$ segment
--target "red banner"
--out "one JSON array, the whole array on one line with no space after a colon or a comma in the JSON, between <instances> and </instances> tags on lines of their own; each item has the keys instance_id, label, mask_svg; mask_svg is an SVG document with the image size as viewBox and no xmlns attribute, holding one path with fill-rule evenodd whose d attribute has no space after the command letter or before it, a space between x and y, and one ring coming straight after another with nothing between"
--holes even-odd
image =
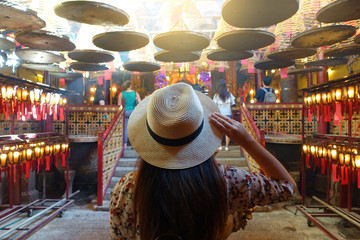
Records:
<instances>
[{"instance_id":1,"label":"red banner","mask_svg":"<svg viewBox=\"0 0 360 240\"><path fill-rule=\"evenodd\" d=\"M334 182L339 182L339 178L338 169L336 164L332 164L332 177Z\"/></svg>"}]
</instances>

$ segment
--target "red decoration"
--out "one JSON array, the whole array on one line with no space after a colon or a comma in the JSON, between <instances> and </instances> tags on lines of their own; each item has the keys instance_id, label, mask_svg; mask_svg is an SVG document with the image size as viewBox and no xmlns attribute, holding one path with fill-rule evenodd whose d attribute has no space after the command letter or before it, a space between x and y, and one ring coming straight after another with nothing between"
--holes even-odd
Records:
<instances>
[{"instance_id":1,"label":"red decoration","mask_svg":"<svg viewBox=\"0 0 360 240\"><path fill-rule=\"evenodd\" d=\"M28 178L30 177L30 166L31 162L30 161L26 161L26 168L25 177Z\"/></svg>"},{"instance_id":2,"label":"red decoration","mask_svg":"<svg viewBox=\"0 0 360 240\"><path fill-rule=\"evenodd\" d=\"M103 78L104 77L100 76L98 78L98 85L103 85Z\"/></svg>"},{"instance_id":3,"label":"red decoration","mask_svg":"<svg viewBox=\"0 0 360 240\"><path fill-rule=\"evenodd\" d=\"M282 68L281 71L281 79L284 79L288 77L287 70L287 68Z\"/></svg>"},{"instance_id":4,"label":"red decoration","mask_svg":"<svg viewBox=\"0 0 360 240\"><path fill-rule=\"evenodd\" d=\"M343 185L347 185L348 183L348 168L345 166L341 166L341 184Z\"/></svg>"},{"instance_id":5,"label":"red decoration","mask_svg":"<svg viewBox=\"0 0 360 240\"><path fill-rule=\"evenodd\" d=\"M50 156L46 156L46 166L45 170L48 171L50 171L50 163L51 159Z\"/></svg>"},{"instance_id":6,"label":"red decoration","mask_svg":"<svg viewBox=\"0 0 360 240\"><path fill-rule=\"evenodd\" d=\"M338 168L336 164L332 164L332 178L334 182L339 182L339 179Z\"/></svg>"},{"instance_id":7,"label":"red decoration","mask_svg":"<svg viewBox=\"0 0 360 240\"><path fill-rule=\"evenodd\" d=\"M65 84L65 79L63 78L59 78L59 84L60 86L64 86Z\"/></svg>"},{"instance_id":8,"label":"red decoration","mask_svg":"<svg viewBox=\"0 0 360 240\"><path fill-rule=\"evenodd\" d=\"M310 163L310 156L308 155L306 155L306 164L307 168L311 168Z\"/></svg>"}]
</instances>

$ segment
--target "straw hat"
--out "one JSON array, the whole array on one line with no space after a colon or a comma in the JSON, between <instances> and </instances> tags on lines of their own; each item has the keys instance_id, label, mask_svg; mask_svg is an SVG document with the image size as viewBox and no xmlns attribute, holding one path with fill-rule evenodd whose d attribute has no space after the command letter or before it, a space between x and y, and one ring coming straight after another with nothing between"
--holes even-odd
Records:
<instances>
[{"instance_id":1,"label":"straw hat","mask_svg":"<svg viewBox=\"0 0 360 240\"><path fill-rule=\"evenodd\" d=\"M128 135L132 146L143 160L154 166L167 169L186 169L201 164L212 156L220 145L222 133L209 123L209 117L212 112L219 112L218 108L211 98L193 89L190 85L183 83L178 83L158 90L146 98L137 105L130 117L128 124Z\"/></svg>"}]
</instances>

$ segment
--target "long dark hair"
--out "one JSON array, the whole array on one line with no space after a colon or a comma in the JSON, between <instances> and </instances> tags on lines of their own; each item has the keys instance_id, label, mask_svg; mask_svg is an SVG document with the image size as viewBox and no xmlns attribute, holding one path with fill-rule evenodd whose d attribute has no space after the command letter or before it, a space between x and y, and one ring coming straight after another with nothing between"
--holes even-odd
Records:
<instances>
[{"instance_id":1,"label":"long dark hair","mask_svg":"<svg viewBox=\"0 0 360 240\"><path fill-rule=\"evenodd\" d=\"M220 79L220 80L217 86L216 93L224 103L230 96L230 92L227 90L226 81L224 79Z\"/></svg>"},{"instance_id":2,"label":"long dark hair","mask_svg":"<svg viewBox=\"0 0 360 240\"><path fill-rule=\"evenodd\" d=\"M164 233L168 233L178 235L184 240L224 240L224 231L228 213L227 208L227 194L225 181L214 158L212 157L203 163L197 166L188 169L176 170L163 169L150 165L139 157L138 170L134 199L136 212L139 218L140 230L140 239L152 240Z\"/></svg>"}]
</instances>

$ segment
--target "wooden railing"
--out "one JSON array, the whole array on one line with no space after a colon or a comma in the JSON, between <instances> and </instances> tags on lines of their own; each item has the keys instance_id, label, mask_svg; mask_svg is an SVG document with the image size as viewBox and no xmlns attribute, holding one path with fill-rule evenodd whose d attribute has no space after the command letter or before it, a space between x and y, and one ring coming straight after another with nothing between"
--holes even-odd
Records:
<instances>
[{"instance_id":1,"label":"wooden railing","mask_svg":"<svg viewBox=\"0 0 360 240\"><path fill-rule=\"evenodd\" d=\"M266 133L275 134L287 134L301 136L302 134L302 127L303 103L257 103L255 104L245 104L250 113L251 117L259 129L263 129ZM305 115L304 124L304 135L311 135L317 131L317 126L314 115L310 122L309 120Z\"/></svg>"},{"instance_id":2,"label":"wooden railing","mask_svg":"<svg viewBox=\"0 0 360 240\"><path fill-rule=\"evenodd\" d=\"M99 131L104 131L109 125L118 110L119 106L115 105L108 105L102 106L98 105L94 106L82 105L70 105L66 112L66 117L65 121L54 121L54 131L63 134L68 133L68 135L72 135L93 136L97 136ZM69 123L66 125L66 121ZM68 128L65 127L68 126Z\"/></svg>"},{"instance_id":3,"label":"wooden railing","mask_svg":"<svg viewBox=\"0 0 360 240\"><path fill-rule=\"evenodd\" d=\"M97 199L97 206L103 206L103 200L112 178L116 170L116 167L120 158L123 154L124 150L124 108L120 105L117 112L108 126L105 131L100 131L98 134L98 176Z\"/></svg>"},{"instance_id":4,"label":"wooden railing","mask_svg":"<svg viewBox=\"0 0 360 240\"><path fill-rule=\"evenodd\" d=\"M240 121L244 126L250 134L257 141L263 146L265 145L264 136L264 131L260 130L256 125L249 112L245 104L241 104L243 105L240 105ZM242 152L247 163L250 172L261 172L261 170L259 166L251 156L243 149L242 148Z\"/></svg>"}]
</instances>

